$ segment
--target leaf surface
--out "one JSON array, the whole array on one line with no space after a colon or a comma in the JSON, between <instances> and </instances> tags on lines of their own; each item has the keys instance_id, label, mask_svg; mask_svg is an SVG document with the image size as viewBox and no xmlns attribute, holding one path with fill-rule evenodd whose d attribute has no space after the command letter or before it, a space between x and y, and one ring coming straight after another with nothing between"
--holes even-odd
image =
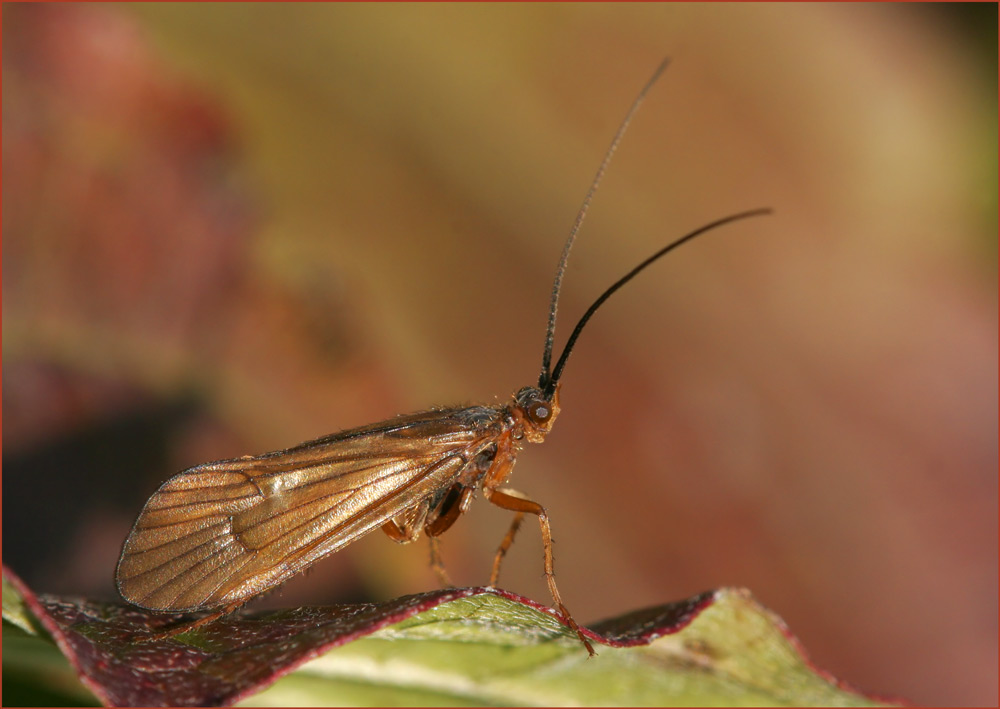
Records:
<instances>
[{"instance_id":1,"label":"leaf surface","mask_svg":"<svg viewBox=\"0 0 1000 709\"><path fill-rule=\"evenodd\" d=\"M880 701L860 694L812 666L781 620L762 607L745 590L725 588L594 624L588 631L599 655L590 659L574 633L548 608L501 590L489 588L447 589L398 598L385 603L308 607L250 615L237 614L167 639L147 639L177 622L176 616L151 614L123 604L34 594L13 574L4 569L4 678L41 677L66 687L67 702L86 696L65 684L70 674L58 661L53 642L67 658L82 683L107 705L364 705L730 705L803 705L878 706Z\"/></svg>"}]
</instances>

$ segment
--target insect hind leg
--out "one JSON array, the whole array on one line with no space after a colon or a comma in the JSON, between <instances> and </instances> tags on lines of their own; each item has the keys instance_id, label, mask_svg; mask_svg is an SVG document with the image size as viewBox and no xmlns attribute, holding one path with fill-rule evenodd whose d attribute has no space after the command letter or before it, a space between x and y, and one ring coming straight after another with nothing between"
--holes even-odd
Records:
<instances>
[{"instance_id":1,"label":"insect hind leg","mask_svg":"<svg viewBox=\"0 0 1000 709\"><path fill-rule=\"evenodd\" d=\"M428 536L430 555L430 564L431 568L437 577L442 587L449 588L455 587L446 570L440 550L440 540L435 536Z\"/></svg>"},{"instance_id":2,"label":"insect hind leg","mask_svg":"<svg viewBox=\"0 0 1000 709\"><path fill-rule=\"evenodd\" d=\"M191 621L187 621L176 623L169 625L164 629L150 635L146 635L140 638L136 638L136 642L153 642L168 639L177 636L213 622L237 609L242 604L238 603L223 608L217 611Z\"/></svg>"}]
</instances>

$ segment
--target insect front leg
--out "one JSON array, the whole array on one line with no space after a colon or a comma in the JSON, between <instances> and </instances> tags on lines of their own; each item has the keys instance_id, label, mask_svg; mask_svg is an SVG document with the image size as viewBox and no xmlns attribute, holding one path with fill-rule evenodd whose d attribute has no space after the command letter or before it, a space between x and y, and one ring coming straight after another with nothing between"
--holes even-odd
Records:
<instances>
[{"instance_id":1,"label":"insect front leg","mask_svg":"<svg viewBox=\"0 0 1000 709\"><path fill-rule=\"evenodd\" d=\"M545 507L520 495L515 491L484 486L483 490L486 497L491 503L501 508L513 511L519 514L534 514L538 518L541 529L544 553L544 571L549 589L556 607L583 643L591 656L596 654L592 646L562 601L555 581L551 529ZM513 534L509 530L508 535L512 540ZM516 530L512 524L512 532Z\"/></svg>"}]
</instances>

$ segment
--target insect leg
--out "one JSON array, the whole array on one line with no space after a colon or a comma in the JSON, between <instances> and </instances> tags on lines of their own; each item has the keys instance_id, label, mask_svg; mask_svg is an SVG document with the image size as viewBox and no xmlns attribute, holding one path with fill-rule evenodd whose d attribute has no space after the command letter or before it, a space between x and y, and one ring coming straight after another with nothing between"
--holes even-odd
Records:
<instances>
[{"instance_id":1,"label":"insect leg","mask_svg":"<svg viewBox=\"0 0 1000 709\"><path fill-rule=\"evenodd\" d=\"M140 642L152 642L167 639L195 629L212 622L232 612L243 603L237 603L232 605L225 607L220 610L198 619L169 626L166 629L152 635L137 640Z\"/></svg>"},{"instance_id":2,"label":"insect leg","mask_svg":"<svg viewBox=\"0 0 1000 709\"><path fill-rule=\"evenodd\" d=\"M596 654L592 646L562 601L555 580L554 571L551 528L545 508L532 500L516 496L518 493L511 494L512 491L484 486L484 494L491 503L501 508L524 514L533 514L537 516L541 529L544 553L544 570L548 586L557 610L561 613L569 625L576 633L587 649L591 656Z\"/></svg>"},{"instance_id":3,"label":"insect leg","mask_svg":"<svg viewBox=\"0 0 1000 709\"><path fill-rule=\"evenodd\" d=\"M444 587L454 587L445 569L441 555L438 537L450 528L467 508L475 489L456 484L447 494L438 507L429 514L424 530L428 537L430 544L430 561L431 567Z\"/></svg>"},{"instance_id":4,"label":"insect leg","mask_svg":"<svg viewBox=\"0 0 1000 709\"><path fill-rule=\"evenodd\" d=\"M381 528L384 533L392 540L399 543L406 543L414 540L412 533L405 530L394 520L390 519L383 524Z\"/></svg>"},{"instance_id":5,"label":"insect leg","mask_svg":"<svg viewBox=\"0 0 1000 709\"><path fill-rule=\"evenodd\" d=\"M418 539L427 519L429 512L429 507L427 501L423 500L383 523L381 529L389 538L398 543L410 543Z\"/></svg>"},{"instance_id":6,"label":"insect leg","mask_svg":"<svg viewBox=\"0 0 1000 709\"><path fill-rule=\"evenodd\" d=\"M448 493L441 505L429 515L424 530L429 537L437 537L449 529L466 510L474 492L473 488L456 485Z\"/></svg>"},{"instance_id":7,"label":"insect leg","mask_svg":"<svg viewBox=\"0 0 1000 709\"><path fill-rule=\"evenodd\" d=\"M430 565L443 587L450 588L455 587L446 570L441 556L439 539L435 536L428 535L430 551Z\"/></svg>"},{"instance_id":8,"label":"insect leg","mask_svg":"<svg viewBox=\"0 0 1000 709\"><path fill-rule=\"evenodd\" d=\"M517 512L515 515L511 524L495 555L489 585L495 586L498 582L501 563L504 557L511 546L518 531L524 516L524 512Z\"/></svg>"}]
</instances>

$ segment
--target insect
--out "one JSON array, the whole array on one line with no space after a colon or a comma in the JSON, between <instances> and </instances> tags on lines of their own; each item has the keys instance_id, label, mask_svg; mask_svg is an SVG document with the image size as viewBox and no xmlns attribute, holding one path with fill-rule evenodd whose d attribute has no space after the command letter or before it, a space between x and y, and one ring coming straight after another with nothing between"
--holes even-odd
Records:
<instances>
[{"instance_id":1,"label":"insect","mask_svg":"<svg viewBox=\"0 0 1000 709\"><path fill-rule=\"evenodd\" d=\"M554 366L552 361L556 314L568 255L600 181L624 133L646 95L668 64L665 59L637 96L606 153L564 245L554 278L539 381L518 391L502 405L446 408L415 413L340 432L281 451L197 465L170 478L149 498L125 542L115 575L119 591L126 600L145 609L177 613L213 611L210 615L181 627L178 633L224 615L379 527L395 542L410 543L426 533L431 542L432 564L445 581L436 540L468 509L477 490L491 503L515 514L494 558L489 585L497 585L501 562L526 514L539 521L544 551L544 573L555 607L593 656L593 648L563 602L555 581L551 529L545 507L505 485L523 444L543 442L560 413L559 394L565 364L587 322L611 295L657 260L685 242L728 223L769 213L769 208L746 211L716 220L661 248L605 290L579 319Z\"/></svg>"}]
</instances>

